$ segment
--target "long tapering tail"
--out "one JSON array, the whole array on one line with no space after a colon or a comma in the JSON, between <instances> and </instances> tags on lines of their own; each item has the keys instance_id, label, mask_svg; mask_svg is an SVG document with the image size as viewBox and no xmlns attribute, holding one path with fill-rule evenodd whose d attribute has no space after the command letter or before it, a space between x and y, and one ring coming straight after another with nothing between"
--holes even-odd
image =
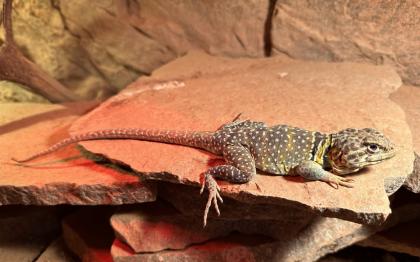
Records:
<instances>
[{"instance_id":1,"label":"long tapering tail","mask_svg":"<svg viewBox=\"0 0 420 262\"><path fill-rule=\"evenodd\" d=\"M161 130L142 129L132 128L123 128L119 129L108 129L84 133L67 138L42 151L27 158L19 160L14 158L11 159L19 163L23 163L28 162L37 158L51 153L59 149L71 144L83 141L93 140L116 139L127 139L149 141L164 143L176 144L186 146L200 148L212 152L214 151L213 134L212 132L199 132L183 131Z\"/></svg>"}]
</instances>

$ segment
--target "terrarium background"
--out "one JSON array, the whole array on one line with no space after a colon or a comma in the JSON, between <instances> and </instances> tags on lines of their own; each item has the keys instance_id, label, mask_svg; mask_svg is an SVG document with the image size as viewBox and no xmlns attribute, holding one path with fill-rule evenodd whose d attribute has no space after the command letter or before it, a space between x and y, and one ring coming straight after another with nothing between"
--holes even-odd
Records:
<instances>
[{"instance_id":1,"label":"terrarium background","mask_svg":"<svg viewBox=\"0 0 420 262\"><path fill-rule=\"evenodd\" d=\"M105 98L123 88L141 75L148 75L155 69L193 49L200 49L210 54L234 57L258 57L284 55L298 59L330 61L352 61L390 65L396 69L406 84L420 85L420 2L415 0L403 1L370 1L354 0L350 1L256 0L231 1L221 0L206 1L184 0L180 1L160 0L137 1L83 0L66 1L52 0L15 0L13 4L13 24L16 41L25 55L60 82L85 98ZM40 100L16 91L15 85L2 81L0 90L3 100Z\"/></svg>"}]
</instances>

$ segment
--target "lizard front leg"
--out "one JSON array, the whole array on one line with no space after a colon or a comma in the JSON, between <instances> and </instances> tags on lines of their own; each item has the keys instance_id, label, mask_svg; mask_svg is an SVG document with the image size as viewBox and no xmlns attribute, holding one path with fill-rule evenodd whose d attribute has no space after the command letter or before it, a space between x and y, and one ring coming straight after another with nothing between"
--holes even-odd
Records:
<instances>
[{"instance_id":1,"label":"lizard front leg","mask_svg":"<svg viewBox=\"0 0 420 262\"><path fill-rule=\"evenodd\" d=\"M227 164L214 167L211 168L204 173L204 179L200 193L203 193L205 186L209 192L208 200L204 212L204 227L207 222L207 216L212 203L214 206L216 211L220 216L220 212L218 206L218 199L222 204L223 201L219 193L220 189L216 182L215 178L219 178L236 184L245 183L251 180L256 174L255 162L248 149L240 145L229 145L223 151L223 156Z\"/></svg>"},{"instance_id":2,"label":"lizard front leg","mask_svg":"<svg viewBox=\"0 0 420 262\"><path fill-rule=\"evenodd\" d=\"M323 181L329 184L335 188L337 188L340 186L348 187L350 188L354 186L350 183L354 181L349 178L345 178L334 174L323 169L321 165L313 161L308 160L301 163L293 169L293 173L301 176L309 180L316 180Z\"/></svg>"}]
</instances>

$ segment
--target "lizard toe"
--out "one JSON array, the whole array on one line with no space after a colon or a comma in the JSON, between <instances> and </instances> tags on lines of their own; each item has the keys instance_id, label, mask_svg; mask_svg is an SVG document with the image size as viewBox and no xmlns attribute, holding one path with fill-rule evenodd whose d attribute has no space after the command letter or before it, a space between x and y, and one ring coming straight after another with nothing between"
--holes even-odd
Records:
<instances>
[{"instance_id":1,"label":"lizard toe","mask_svg":"<svg viewBox=\"0 0 420 262\"><path fill-rule=\"evenodd\" d=\"M210 208L212 204L213 204L216 211L218 215L220 215L220 211L218 205L218 199L223 204L223 200L219 193L220 189L220 188L217 184L216 180L210 175L206 174L204 183L207 188L209 192L209 194L208 198L204 212L203 221L203 227L205 227L207 223L207 219Z\"/></svg>"}]
</instances>

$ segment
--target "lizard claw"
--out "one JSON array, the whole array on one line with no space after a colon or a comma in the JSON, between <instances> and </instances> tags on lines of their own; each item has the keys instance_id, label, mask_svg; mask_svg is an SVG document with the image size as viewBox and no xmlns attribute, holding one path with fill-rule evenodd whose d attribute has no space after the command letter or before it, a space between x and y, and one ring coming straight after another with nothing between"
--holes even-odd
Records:
<instances>
[{"instance_id":1,"label":"lizard claw","mask_svg":"<svg viewBox=\"0 0 420 262\"><path fill-rule=\"evenodd\" d=\"M353 188L354 186L352 183L355 181L352 179L339 176L332 174L330 174L326 182L331 186L336 189L340 188L339 187L339 186L343 186L349 188Z\"/></svg>"},{"instance_id":2,"label":"lizard claw","mask_svg":"<svg viewBox=\"0 0 420 262\"><path fill-rule=\"evenodd\" d=\"M215 209L218 215L220 216L220 211L218 205L218 200L222 203L223 203L223 199L220 195L220 188L217 183L215 179L210 175L209 174L205 174L205 180L200 191L200 195L204 190L204 188L207 187L209 194L208 200L205 208L203 220L203 227L205 227L207 223L207 218L209 210L213 202L213 204Z\"/></svg>"}]
</instances>

